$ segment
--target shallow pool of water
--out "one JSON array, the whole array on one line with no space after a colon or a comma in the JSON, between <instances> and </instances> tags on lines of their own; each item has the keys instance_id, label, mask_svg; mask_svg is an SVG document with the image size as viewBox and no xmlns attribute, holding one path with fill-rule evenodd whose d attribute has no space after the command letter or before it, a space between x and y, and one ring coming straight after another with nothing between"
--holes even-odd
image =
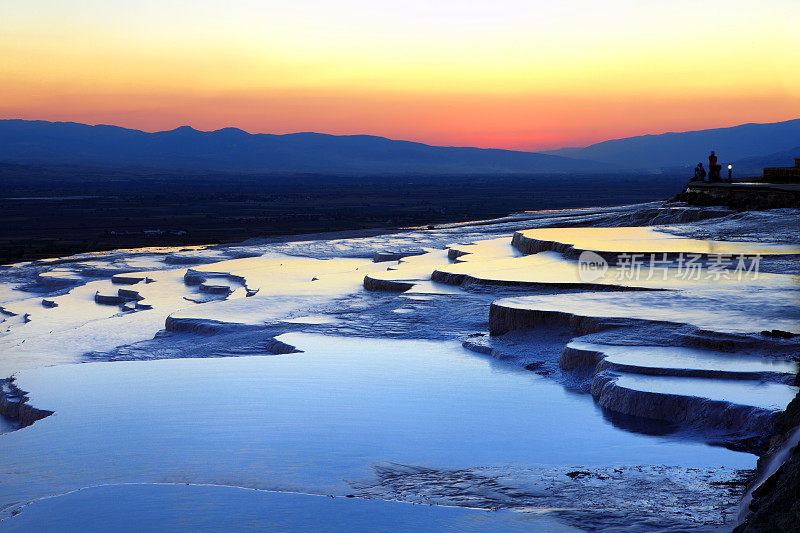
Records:
<instances>
[{"instance_id":1,"label":"shallow pool of water","mask_svg":"<svg viewBox=\"0 0 800 533\"><path fill-rule=\"evenodd\" d=\"M142 484L94 487L38 501L23 509L21 514L4 522L2 530L9 532L48 531L57 523L59 532L103 531L107 532L148 531L171 532L200 531L300 531L331 532L356 531L385 532L448 532L471 533L502 531L515 532L562 532L579 530L544 517L511 512L491 512L483 510L358 499L260 491L221 486L171 485Z\"/></svg>"},{"instance_id":2,"label":"shallow pool of water","mask_svg":"<svg viewBox=\"0 0 800 533\"><path fill-rule=\"evenodd\" d=\"M800 254L800 247L793 245L772 244L753 242L720 241L682 237L658 231L650 227L616 227L612 228L592 227L579 227L577 228L540 228L520 231L524 236L533 239L558 242L571 245L578 250L639 253L664 253L737 254Z\"/></svg>"},{"instance_id":3,"label":"shallow pool of water","mask_svg":"<svg viewBox=\"0 0 800 533\"><path fill-rule=\"evenodd\" d=\"M371 478L374 465L387 462L445 468L552 465L669 465L687 467L751 468L755 457L690 441L628 433L610 424L588 395L572 393L544 378L468 352L451 342L347 338L295 333L281 336L280 340L299 347L304 353L277 356L84 364L45 368L19 373L18 385L29 392L34 405L56 413L28 428L0 437L4 451L0 463L4 477L0 492L1 505L100 483L179 481L346 495L350 481Z\"/></svg>"},{"instance_id":4,"label":"shallow pool of water","mask_svg":"<svg viewBox=\"0 0 800 533\"><path fill-rule=\"evenodd\" d=\"M786 406L797 394L797 387L774 383L744 380L729 380L705 378L694 378L667 376L648 376L628 374L623 374L617 380L618 385L627 388L658 393L700 397L775 410L783 410Z\"/></svg>"},{"instance_id":5,"label":"shallow pool of water","mask_svg":"<svg viewBox=\"0 0 800 533\"><path fill-rule=\"evenodd\" d=\"M620 364L656 368L712 370L719 370L735 372L773 372L791 374L797 373L798 363L770 358L760 354L722 352L685 347L663 346L618 346L597 344L579 341L571 341L568 346L577 349L602 352L609 361Z\"/></svg>"}]
</instances>

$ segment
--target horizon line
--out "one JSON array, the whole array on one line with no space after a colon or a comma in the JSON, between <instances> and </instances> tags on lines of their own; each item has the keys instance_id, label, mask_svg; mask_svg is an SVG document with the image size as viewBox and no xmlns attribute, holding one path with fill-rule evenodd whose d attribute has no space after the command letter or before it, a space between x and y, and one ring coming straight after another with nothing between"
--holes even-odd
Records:
<instances>
[{"instance_id":1,"label":"horizon line","mask_svg":"<svg viewBox=\"0 0 800 533\"><path fill-rule=\"evenodd\" d=\"M237 130L249 135L260 135L283 136L309 134L337 137L372 137L397 142L405 142L440 148L468 148L482 150L492 150L551 155L547 153L563 150L580 149L604 143L640 137L648 137L675 134L693 133L721 129L727 129L745 126L775 124L800 120L800 117L771 122L749 122L737 124L730 126L721 126L681 131L666 131L658 133L643 133L626 137L619 137L602 140L582 146L565 146L536 151L497 147L479 147L467 145L445 145L431 144L415 140L394 138L368 133L329 133L317 131L300 131L283 133L253 132L234 126L228 126L211 130L204 130L198 129L189 124L183 124L171 129L150 131L116 124L99 123L93 124L67 120L56 120L13 118L0 118L0 121L42 122L53 124L74 124L91 127L110 127L150 134L167 133L186 128L201 133L216 133L225 130Z\"/></svg>"}]
</instances>

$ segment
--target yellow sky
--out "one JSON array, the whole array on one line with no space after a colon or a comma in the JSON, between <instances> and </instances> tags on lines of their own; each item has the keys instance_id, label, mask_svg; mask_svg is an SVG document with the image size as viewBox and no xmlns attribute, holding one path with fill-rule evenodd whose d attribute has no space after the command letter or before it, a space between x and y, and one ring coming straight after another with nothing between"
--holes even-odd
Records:
<instances>
[{"instance_id":1,"label":"yellow sky","mask_svg":"<svg viewBox=\"0 0 800 533\"><path fill-rule=\"evenodd\" d=\"M234 125L253 132L321 131L331 133L367 133L440 144L490 146L532 149L581 144L612 137L798 118L800 112L800 3L795 0L707 2L608 2L438 1L371 2L361 1L226 2L5 0L0 6L0 117L111 123L148 130L168 129L186 123L205 130Z\"/></svg>"}]
</instances>

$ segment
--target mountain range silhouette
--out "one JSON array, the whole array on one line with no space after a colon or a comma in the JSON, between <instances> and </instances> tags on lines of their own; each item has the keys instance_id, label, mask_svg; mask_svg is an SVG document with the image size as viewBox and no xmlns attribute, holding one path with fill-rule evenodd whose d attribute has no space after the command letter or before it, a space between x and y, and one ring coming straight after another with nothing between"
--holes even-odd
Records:
<instances>
[{"instance_id":1,"label":"mountain range silhouette","mask_svg":"<svg viewBox=\"0 0 800 533\"><path fill-rule=\"evenodd\" d=\"M800 119L768 124L748 124L735 127L656 135L647 135L607 141L580 148L567 148L545 152L532 152L464 147L445 147L368 135L333 135L309 132L285 134L253 134L232 127L206 132L185 125L172 130L151 133L116 126L7 119L0 121L0 162L52 165L78 165L267 173L278 172L362 175L373 174L490 174L595 173L694 166L713 148L724 162L747 158L760 163L767 162L800 145Z\"/></svg>"}]
</instances>

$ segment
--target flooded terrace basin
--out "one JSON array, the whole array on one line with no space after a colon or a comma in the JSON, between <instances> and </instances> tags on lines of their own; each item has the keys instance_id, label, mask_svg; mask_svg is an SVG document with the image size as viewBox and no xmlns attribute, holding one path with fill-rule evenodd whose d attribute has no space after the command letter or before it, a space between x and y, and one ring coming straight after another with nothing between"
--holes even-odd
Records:
<instances>
[{"instance_id":1,"label":"flooded terrace basin","mask_svg":"<svg viewBox=\"0 0 800 533\"><path fill-rule=\"evenodd\" d=\"M0 491L0 504L7 512L20 502L102 483L207 483L318 494L347 495L368 484L374 497L392 498L394 484L412 464L429 470L435 479L439 470L497 468L508 487L515 487L517 473L529 469L557 469L557 483L575 484L565 473L585 468L637 468L644 464L670 469L676 480L693 468L729 479L737 469L753 467L754 456L688 440L629 432L611 425L589 395L571 393L548 379L466 351L454 342L352 338L293 333L278 337L305 352L278 356L80 364L19 372L18 385L29 392L33 406L55 410L55 414L25 429L2 436L5 453L0 458L0 470L6 473ZM451 480L417 482L412 468L404 490L413 495L437 486L434 502L472 494L471 506L493 506L494 493L486 493L466 477L456 488ZM527 496L518 494L514 506L575 504L575 500L561 501L560 491L549 480ZM692 471L686 486L676 485L681 494L697 494L697 471ZM614 497L626 501L639 496L628 487ZM381 477L379 464L395 472L390 478Z\"/></svg>"},{"instance_id":2,"label":"flooded terrace basin","mask_svg":"<svg viewBox=\"0 0 800 533\"><path fill-rule=\"evenodd\" d=\"M768 410L781 411L794 397L798 391L797 387L780 384L756 381L712 379L691 377L693 378L669 376L645 376L634 374L622 374L616 380L616 386L654 393L697 397L743 405L752 406Z\"/></svg>"},{"instance_id":3,"label":"flooded terrace basin","mask_svg":"<svg viewBox=\"0 0 800 533\"><path fill-rule=\"evenodd\" d=\"M620 346L592 343L576 340L569 343L568 348L600 352L609 362L633 367L685 369L747 373L775 373L788 375L797 374L798 364L794 362L770 358L758 353L732 353L675 346Z\"/></svg>"},{"instance_id":4,"label":"flooded terrace basin","mask_svg":"<svg viewBox=\"0 0 800 533\"><path fill-rule=\"evenodd\" d=\"M530 311L598 318L627 318L646 321L662 321L689 325L708 330L730 333L757 333L764 330L779 329L800 334L800 310L797 306L798 291L777 287L773 289L763 288L746 291L735 291L720 289L624 293L571 293L503 298L494 301L490 311L490 323L499 332L507 329L501 314L522 315Z\"/></svg>"},{"instance_id":5,"label":"flooded terrace basin","mask_svg":"<svg viewBox=\"0 0 800 533\"><path fill-rule=\"evenodd\" d=\"M453 531L472 533L501 531L514 532L564 532L580 530L540 516L509 512L488 512L483 510L425 505L411 505L407 503L252 490L226 486L173 484L129 484L93 487L37 501L24 508L20 514L3 522L3 530L9 532L45 531L57 522L61 532L103 531L108 532L129 531L130 519L134 515L137 529L162 532L209 531L231 531L231 517L235 516L238 523L247 525L239 529L270 531L312 531L319 532L364 531L405 532L411 533Z\"/></svg>"},{"instance_id":6,"label":"flooded terrace basin","mask_svg":"<svg viewBox=\"0 0 800 533\"><path fill-rule=\"evenodd\" d=\"M800 255L800 246L793 245L696 239L677 236L648 227L571 227L569 228L541 228L519 231L515 236L516 245L527 253L532 253L526 250L540 251L544 249L554 249L558 251L590 251L614 253L618 252L637 253L675 253L753 255Z\"/></svg>"}]
</instances>

